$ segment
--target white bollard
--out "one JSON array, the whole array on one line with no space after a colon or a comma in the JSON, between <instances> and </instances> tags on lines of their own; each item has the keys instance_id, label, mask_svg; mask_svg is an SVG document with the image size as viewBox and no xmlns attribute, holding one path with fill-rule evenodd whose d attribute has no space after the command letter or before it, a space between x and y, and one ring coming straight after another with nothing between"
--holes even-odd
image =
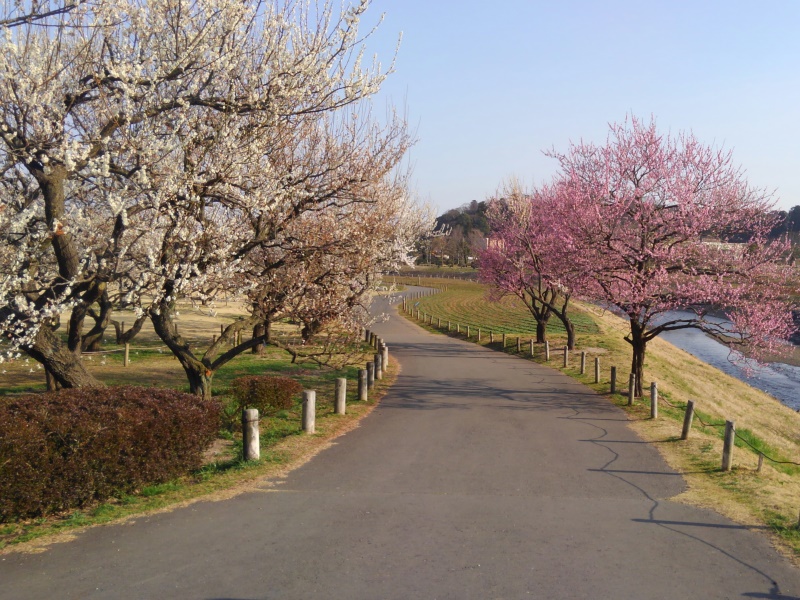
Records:
<instances>
[{"instance_id":1,"label":"white bollard","mask_svg":"<svg viewBox=\"0 0 800 600\"><path fill-rule=\"evenodd\" d=\"M242 413L243 449L243 457L245 461L256 460L260 459L259 426L259 414L257 409L244 409Z\"/></svg>"},{"instance_id":2,"label":"white bollard","mask_svg":"<svg viewBox=\"0 0 800 600\"><path fill-rule=\"evenodd\" d=\"M315 434L315 429L316 397L315 391L311 390L303 390L302 415L302 430L309 434Z\"/></svg>"},{"instance_id":3,"label":"white bollard","mask_svg":"<svg viewBox=\"0 0 800 600\"><path fill-rule=\"evenodd\" d=\"M334 410L335 414L343 415L346 414L346 392L347 378L337 378L335 384L335 405Z\"/></svg>"}]
</instances>

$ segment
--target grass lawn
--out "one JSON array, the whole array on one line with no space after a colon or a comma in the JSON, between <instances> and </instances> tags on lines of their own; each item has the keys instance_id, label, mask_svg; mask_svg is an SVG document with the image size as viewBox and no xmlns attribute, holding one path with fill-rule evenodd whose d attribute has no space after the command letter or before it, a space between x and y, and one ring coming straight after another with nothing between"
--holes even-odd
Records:
<instances>
[{"instance_id":1,"label":"grass lawn","mask_svg":"<svg viewBox=\"0 0 800 600\"><path fill-rule=\"evenodd\" d=\"M758 452L749 445L780 461L800 462L800 415L770 396L702 362L665 341L656 339L647 346L644 388L657 381L659 396L659 419L650 419L649 397L637 400L633 407L627 407L627 383L630 370L630 347L623 339L628 326L626 321L590 305L575 303L572 312L577 332L577 345L565 370L561 351L566 341L565 333L556 320L551 320L548 335L552 350L549 365L562 371L592 388L626 411L631 425L642 438L654 444L670 465L684 474L689 489L675 500L712 508L742 524L769 527L776 545L800 565L800 531L797 524L800 507L800 467L765 461L761 471L757 472ZM534 358L530 354L530 342L536 326L520 301L508 297L497 303L489 301L486 287L476 283L422 277L421 284L440 289L438 293L413 300L412 305L433 318L422 326L434 331L465 338L466 325L470 325L471 340L477 344L477 328L482 328L481 344L496 350L519 355L521 359L545 363L542 345L534 345ZM737 439L732 472L721 472L722 427L702 427L700 420L714 426L732 419L744 441ZM690 437L685 441L679 440L685 406L688 399L694 399L698 410ZM617 366L619 394L609 394L610 366ZM506 348L502 347L499 335L490 345L488 331L506 334ZM601 382L594 384L594 358L600 358ZM580 373L580 352L587 352L586 373ZM398 283L417 284L414 280L398 278ZM521 352L517 353L516 337L521 339ZM452 331L446 332L446 319L451 321ZM456 322L461 324L461 334L455 334ZM437 318L441 319L442 327L437 329Z\"/></svg>"}]
</instances>

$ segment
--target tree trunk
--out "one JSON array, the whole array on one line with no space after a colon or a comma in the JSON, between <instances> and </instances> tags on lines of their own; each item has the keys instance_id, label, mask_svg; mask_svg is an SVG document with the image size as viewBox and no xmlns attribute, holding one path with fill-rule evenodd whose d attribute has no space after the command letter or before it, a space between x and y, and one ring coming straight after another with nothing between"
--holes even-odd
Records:
<instances>
[{"instance_id":1,"label":"tree trunk","mask_svg":"<svg viewBox=\"0 0 800 600\"><path fill-rule=\"evenodd\" d=\"M254 326L253 331L253 338L257 338L265 335L267 331L266 323L259 323ZM252 348L252 354L263 355L265 348L265 343L259 343Z\"/></svg>"},{"instance_id":2,"label":"tree trunk","mask_svg":"<svg viewBox=\"0 0 800 600\"><path fill-rule=\"evenodd\" d=\"M89 315L96 321L91 330L82 337L82 351L95 352L100 350L104 334L109 324L112 311L112 304L108 297L107 291L104 291L100 298L98 299L99 313L93 311L89 311Z\"/></svg>"},{"instance_id":3,"label":"tree trunk","mask_svg":"<svg viewBox=\"0 0 800 600\"><path fill-rule=\"evenodd\" d=\"M203 370L189 369L184 364L184 368L189 382L190 393L201 397L207 400L212 398L212 386L213 372L209 369Z\"/></svg>"},{"instance_id":4,"label":"tree trunk","mask_svg":"<svg viewBox=\"0 0 800 600\"><path fill-rule=\"evenodd\" d=\"M111 323L115 330L116 344L121 345L132 342L133 340L140 331L147 318L147 314L146 313L136 319L131 327L127 331L123 332L121 328L121 321L111 320Z\"/></svg>"},{"instance_id":5,"label":"tree trunk","mask_svg":"<svg viewBox=\"0 0 800 600\"><path fill-rule=\"evenodd\" d=\"M211 398L213 373L212 368L194 356L188 344L184 342L180 335L176 335L174 323L172 319L172 306L162 304L155 309L151 309L149 315L155 331L159 337L169 348L184 369L189 383L190 393L207 398Z\"/></svg>"},{"instance_id":6,"label":"tree trunk","mask_svg":"<svg viewBox=\"0 0 800 600\"><path fill-rule=\"evenodd\" d=\"M54 380L54 387L72 388L81 387L101 387L105 385L88 372L80 358L80 354L72 352L64 345L57 333L47 326L41 326L31 346L23 346L24 351L35 360L39 362L45 367L46 371Z\"/></svg>"},{"instance_id":7,"label":"tree trunk","mask_svg":"<svg viewBox=\"0 0 800 600\"><path fill-rule=\"evenodd\" d=\"M544 343L547 341L546 332L546 327L547 323L546 320L536 319L536 343Z\"/></svg>"},{"instance_id":8,"label":"tree trunk","mask_svg":"<svg viewBox=\"0 0 800 600\"><path fill-rule=\"evenodd\" d=\"M570 318L565 315L562 318L559 314L559 317L566 331L567 335L567 346L570 351L575 349L576 336L575 335L575 328L573 323Z\"/></svg>"},{"instance_id":9,"label":"tree trunk","mask_svg":"<svg viewBox=\"0 0 800 600\"><path fill-rule=\"evenodd\" d=\"M643 387L642 383L643 377L643 371L646 349L645 328L631 319L631 332L630 339L625 338L632 345L632 355L631 372L635 377L634 397L642 397L643 393Z\"/></svg>"}]
</instances>

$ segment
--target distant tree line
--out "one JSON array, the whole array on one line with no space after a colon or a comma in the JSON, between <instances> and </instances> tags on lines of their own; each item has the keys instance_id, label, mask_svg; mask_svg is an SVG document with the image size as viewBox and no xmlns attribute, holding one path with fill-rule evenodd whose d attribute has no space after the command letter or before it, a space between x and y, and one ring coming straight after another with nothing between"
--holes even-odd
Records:
<instances>
[{"instance_id":1,"label":"distant tree line","mask_svg":"<svg viewBox=\"0 0 800 600\"><path fill-rule=\"evenodd\" d=\"M471 266L477 254L485 245L484 239L490 235L490 227L487 217L488 202L474 200L454 209L449 210L436 218L434 233L419 242L417 263L456 266Z\"/></svg>"}]
</instances>

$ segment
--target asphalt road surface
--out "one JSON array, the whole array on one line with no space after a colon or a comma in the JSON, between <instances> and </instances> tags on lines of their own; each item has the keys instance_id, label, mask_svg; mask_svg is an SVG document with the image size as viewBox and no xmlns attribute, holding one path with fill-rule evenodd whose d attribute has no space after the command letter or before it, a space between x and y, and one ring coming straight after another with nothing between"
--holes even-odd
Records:
<instances>
[{"instance_id":1,"label":"asphalt road surface","mask_svg":"<svg viewBox=\"0 0 800 600\"><path fill-rule=\"evenodd\" d=\"M276 486L218 502L204 502L129 524L94 528L41 554L0 556L0 599L58 598L325 599L714 598L791 598L800 596L800 573L772 549L764 537L711 512L667 501L684 489L683 479L668 468L655 451L627 429L625 415L602 398L554 370L423 330L395 315L375 327L403 368L399 380L377 409L354 430Z\"/></svg>"}]
</instances>

